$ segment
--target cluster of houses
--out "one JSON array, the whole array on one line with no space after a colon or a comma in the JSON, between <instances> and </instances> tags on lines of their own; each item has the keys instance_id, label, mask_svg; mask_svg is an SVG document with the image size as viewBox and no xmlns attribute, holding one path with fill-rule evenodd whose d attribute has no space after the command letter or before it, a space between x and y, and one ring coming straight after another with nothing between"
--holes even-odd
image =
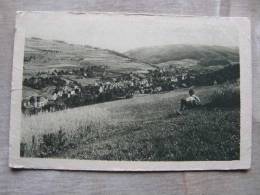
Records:
<instances>
[{"instance_id":1,"label":"cluster of houses","mask_svg":"<svg viewBox=\"0 0 260 195\"><path fill-rule=\"evenodd\" d=\"M109 93L114 95L132 93L136 91L142 93L155 93L160 92L164 90L164 85L171 86L171 90L172 89L176 88L177 84L181 83L185 86L184 82L180 82L192 78L189 74L185 72L177 76L173 75L168 75L168 71L161 69L156 71L144 74L145 73L131 73L126 76L128 77L123 77L106 79L100 80L93 85L97 88L96 96L101 95ZM68 99L76 95L82 95L82 87L70 81L66 81L66 85L57 87L53 90L45 95L37 95L24 98L22 104L23 108L28 109L35 108L40 109L49 104L52 104L59 99Z\"/></svg>"},{"instance_id":2,"label":"cluster of houses","mask_svg":"<svg viewBox=\"0 0 260 195\"><path fill-rule=\"evenodd\" d=\"M185 70L181 71L170 71L166 69L162 68L144 73L133 73L125 74L116 78L102 78L87 88L82 86L74 81L70 80L64 78L65 85L61 86L59 85L54 87L50 90L44 94L27 97L23 99L22 106L25 109L29 109L33 108L40 109L47 106L52 105L57 105L59 100L61 100L64 102L75 96L82 99L87 98L83 96L94 96L89 99L92 99L94 103L99 101L98 98L101 97L102 101L109 101L120 96L125 97L129 94L131 94L131 96L136 93L146 94L147 93L159 93L163 91L167 91L175 89L179 87L188 87L194 84L196 79L197 75L193 74L189 71ZM82 101L86 103L86 101Z\"/></svg>"},{"instance_id":3,"label":"cluster of houses","mask_svg":"<svg viewBox=\"0 0 260 195\"><path fill-rule=\"evenodd\" d=\"M57 98L61 97L66 98L70 98L78 94L80 94L81 90L81 88L77 85L73 85L67 86L68 85L58 88L52 93L50 98L48 98L54 101L58 99Z\"/></svg>"},{"instance_id":4,"label":"cluster of houses","mask_svg":"<svg viewBox=\"0 0 260 195\"><path fill-rule=\"evenodd\" d=\"M174 89L178 87L188 87L189 83L195 79L195 76L191 75L187 72L183 72L178 75L168 74L167 70L159 70L157 71L149 72L145 74L135 73L131 73L123 78L114 78L100 81L95 83L98 88L99 94L106 93L115 93L118 91L123 91L126 93L130 91L131 93L135 92L143 94L148 93L157 93L165 90L170 90Z\"/></svg>"},{"instance_id":5,"label":"cluster of houses","mask_svg":"<svg viewBox=\"0 0 260 195\"><path fill-rule=\"evenodd\" d=\"M25 109L40 109L49 104L52 104L60 98L67 99L68 97L68 99L72 97L81 93L81 89L80 86L70 83L71 84L61 87L55 88L50 94L42 95L37 95L25 97L22 102L22 107Z\"/></svg>"},{"instance_id":6,"label":"cluster of houses","mask_svg":"<svg viewBox=\"0 0 260 195\"><path fill-rule=\"evenodd\" d=\"M33 108L41 108L48 104L48 99L46 97L40 96L32 96L28 97L25 97L22 102L23 109L24 108L30 109Z\"/></svg>"}]
</instances>

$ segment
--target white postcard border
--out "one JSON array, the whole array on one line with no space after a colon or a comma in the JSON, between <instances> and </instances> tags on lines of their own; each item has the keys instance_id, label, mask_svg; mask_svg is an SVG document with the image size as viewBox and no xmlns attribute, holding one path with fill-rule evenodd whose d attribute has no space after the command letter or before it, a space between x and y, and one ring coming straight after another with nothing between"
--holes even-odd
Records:
<instances>
[{"instance_id":1,"label":"white postcard border","mask_svg":"<svg viewBox=\"0 0 260 195\"><path fill-rule=\"evenodd\" d=\"M21 115L22 84L23 70L24 43L25 39L25 33L21 25L23 16L27 12L17 12L16 25L16 30L14 44L13 64L12 75L11 102L10 131L9 167L13 168L44 169L77 170L102 171L172 171L195 170L226 170L249 169L251 165L251 142L252 120L252 78L251 55L251 30L249 18L239 17L234 18L230 17L220 17L219 20L228 20L236 25L239 30L240 71L241 108L240 150L240 160L228 161L149 161L112 161L90 160L53 159L35 158L20 158L20 141ZM215 18L217 17L200 17L202 20L205 19ZM191 20L198 17L190 17ZM97 14L95 13L84 13L87 14ZM108 13L112 15L117 13ZM138 17L139 14L134 14ZM164 17L164 15L157 16ZM180 19L183 17L177 17Z\"/></svg>"}]
</instances>

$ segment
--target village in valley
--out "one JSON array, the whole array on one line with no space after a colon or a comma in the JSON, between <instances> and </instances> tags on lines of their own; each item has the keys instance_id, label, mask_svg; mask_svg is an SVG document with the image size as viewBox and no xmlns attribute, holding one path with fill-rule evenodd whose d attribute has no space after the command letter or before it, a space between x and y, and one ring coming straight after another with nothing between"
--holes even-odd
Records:
<instances>
[{"instance_id":1,"label":"village in valley","mask_svg":"<svg viewBox=\"0 0 260 195\"><path fill-rule=\"evenodd\" d=\"M22 106L23 113L29 115L36 114L39 112L52 112L69 108L104 102L113 100L129 98L143 94L148 94L161 93L177 89L178 88L187 88L192 86L211 85L215 85L230 80L236 80L239 76L239 63L234 63L214 70L206 69L202 72L197 72L190 69L171 67L156 68L146 71L133 72L117 74L109 74L106 66L95 67L94 65L87 68L81 68L69 70L56 70L45 72L39 72L34 76L32 76L23 80L23 84L25 92L27 87L39 91L45 91L45 93L28 96L23 97ZM85 83L90 80L87 84Z\"/></svg>"}]
</instances>

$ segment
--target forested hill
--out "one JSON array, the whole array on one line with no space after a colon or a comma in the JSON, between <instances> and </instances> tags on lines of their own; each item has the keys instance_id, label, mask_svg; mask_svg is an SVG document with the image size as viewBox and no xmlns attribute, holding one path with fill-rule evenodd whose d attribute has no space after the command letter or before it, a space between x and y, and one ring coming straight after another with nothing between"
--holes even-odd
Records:
<instances>
[{"instance_id":1,"label":"forested hill","mask_svg":"<svg viewBox=\"0 0 260 195\"><path fill-rule=\"evenodd\" d=\"M130 57L134 58L143 62L157 65L159 66L179 64L183 62L196 65L196 64L204 66L226 65L235 62L239 62L239 52L237 48L218 46L193 45L192 45L167 45L163 46L147 47L130 50L124 54Z\"/></svg>"},{"instance_id":2,"label":"forested hill","mask_svg":"<svg viewBox=\"0 0 260 195\"><path fill-rule=\"evenodd\" d=\"M38 38L27 38L25 46L24 67L25 71L34 72L41 71L46 71L52 69L68 69L74 67L99 66L106 66L110 70L122 72L126 72L144 70L152 69L153 67L146 63L140 62L136 59L132 59L123 54L113 51L94 47L86 45L81 45L71 44L61 41L49 40L45 40Z\"/></svg>"}]
</instances>

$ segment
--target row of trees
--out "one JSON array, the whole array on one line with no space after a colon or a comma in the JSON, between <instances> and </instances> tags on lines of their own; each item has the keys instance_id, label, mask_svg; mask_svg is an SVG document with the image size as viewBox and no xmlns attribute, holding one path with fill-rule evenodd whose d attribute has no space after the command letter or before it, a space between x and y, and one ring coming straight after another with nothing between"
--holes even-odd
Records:
<instances>
[{"instance_id":1,"label":"row of trees","mask_svg":"<svg viewBox=\"0 0 260 195\"><path fill-rule=\"evenodd\" d=\"M35 77L25 78L23 81L23 85L29 87L33 88L34 89L42 89L48 86L54 86L59 87L64 86L66 85L66 81L61 78L62 77L56 76L52 76L44 77L46 78L39 76Z\"/></svg>"},{"instance_id":2,"label":"row of trees","mask_svg":"<svg viewBox=\"0 0 260 195\"><path fill-rule=\"evenodd\" d=\"M208 73L200 74L196 75L194 82L192 82L192 85L202 86L207 85L211 85L215 83L213 82L222 83L223 83L227 81L233 81L237 80L240 76L240 69L239 64L232 64L234 65L229 65L219 70L207 72Z\"/></svg>"},{"instance_id":3,"label":"row of trees","mask_svg":"<svg viewBox=\"0 0 260 195\"><path fill-rule=\"evenodd\" d=\"M104 73L106 69L106 67L104 66L95 66L91 65L93 66L88 66L84 68L82 66L81 68L77 68L69 70L57 70L55 69L52 73L52 75L72 75L83 76L89 78L93 78L98 76L102 76Z\"/></svg>"}]
</instances>

